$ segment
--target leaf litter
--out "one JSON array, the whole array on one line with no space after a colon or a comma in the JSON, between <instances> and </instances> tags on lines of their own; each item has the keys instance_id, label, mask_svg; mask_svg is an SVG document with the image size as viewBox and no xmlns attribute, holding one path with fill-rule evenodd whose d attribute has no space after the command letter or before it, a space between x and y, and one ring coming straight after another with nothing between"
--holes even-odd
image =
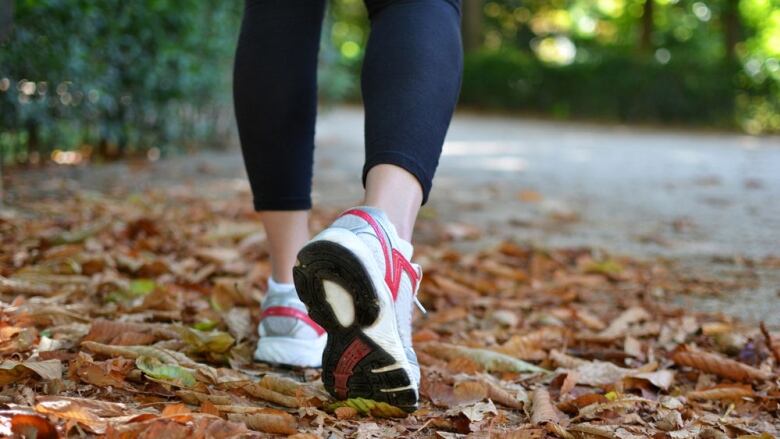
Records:
<instances>
[{"instance_id":1,"label":"leaf litter","mask_svg":"<svg viewBox=\"0 0 780 439\"><path fill-rule=\"evenodd\" d=\"M485 232L466 224L438 225L435 216L421 218L420 232L434 231L417 249L417 259L427 270L419 295L430 314L416 317L414 341L421 365L420 408L410 415L388 404L358 398L336 402L324 390L317 369L283 369L251 361L260 309L270 268L263 229L245 193L216 199L181 190L95 194L74 192L63 199L26 201L0 217L0 436L49 438L66 436L219 438L288 435L295 438L390 437L634 438L774 438L780 428L780 335L769 327L743 324L723 315L697 313L667 305L671 296L715 288L710 278L699 280L664 260L640 261L588 248L547 249L509 241L478 252L460 253L452 241L476 239ZM327 224L338 212L326 209L313 213L314 228Z\"/></svg>"}]
</instances>

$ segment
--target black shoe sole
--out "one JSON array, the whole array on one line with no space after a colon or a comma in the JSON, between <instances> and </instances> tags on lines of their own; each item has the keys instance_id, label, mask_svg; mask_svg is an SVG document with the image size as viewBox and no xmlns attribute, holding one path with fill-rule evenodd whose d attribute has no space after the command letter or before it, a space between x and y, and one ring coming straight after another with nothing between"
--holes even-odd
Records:
<instances>
[{"instance_id":1,"label":"black shoe sole","mask_svg":"<svg viewBox=\"0 0 780 439\"><path fill-rule=\"evenodd\" d=\"M389 392L384 390L409 386L411 382L406 370L401 368L377 373L371 371L395 364L396 360L366 335L361 329L374 323L379 315L379 299L367 271L356 255L346 247L332 241L316 241L306 245L298 254L298 264L293 270L294 281L298 295L308 308L310 317L327 331L328 337L322 360L322 379L326 390L338 399L364 398L387 403L410 412L417 408L417 396L413 388ZM342 326L326 298L323 283L324 279L336 283L352 295L355 311L354 322L348 327Z\"/></svg>"}]
</instances>

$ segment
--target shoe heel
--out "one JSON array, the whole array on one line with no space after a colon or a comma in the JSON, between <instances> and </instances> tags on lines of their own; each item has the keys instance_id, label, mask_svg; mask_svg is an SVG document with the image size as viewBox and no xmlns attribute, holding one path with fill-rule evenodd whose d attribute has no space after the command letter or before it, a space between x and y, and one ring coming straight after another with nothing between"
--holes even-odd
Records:
<instances>
[{"instance_id":1,"label":"shoe heel","mask_svg":"<svg viewBox=\"0 0 780 439\"><path fill-rule=\"evenodd\" d=\"M307 306L310 317L329 333L343 332L356 326L360 328L373 324L378 317L380 309L377 296L369 276L359 259L348 249L340 244L329 241L315 241L306 245L298 254L298 263L293 269L293 277L299 297ZM329 281L338 285L351 296L354 309L354 316L352 323L345 327L339 319L327 298L324 281Z\"/></svg>"}]
</instances>

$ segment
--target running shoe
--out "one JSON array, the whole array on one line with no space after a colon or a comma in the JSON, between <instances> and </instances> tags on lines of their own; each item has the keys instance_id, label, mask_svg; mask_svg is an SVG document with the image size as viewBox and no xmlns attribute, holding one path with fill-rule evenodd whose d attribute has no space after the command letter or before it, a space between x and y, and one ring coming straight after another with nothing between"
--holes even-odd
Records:
<instances>
[{"instance_id":1,"label":"running shoe","mask_svg":"<svg viewBox=\"0 0 780 439\"><path fill-rule=\"evenodd\" d=\"M413 246L399 237L393 225L381 210L369 207L357 207L344 212L333 224L314 237L298 254L298 260L293 272L296 289L300 298L306 305L312 319L327 331L328 337L322 360L322 379L326 389L338 399L346 399L360 397L388 403L412 412L417 408L420 371L411 338L413 307L415 303L422 309L415 296L422 276L420 267L410 262Z\"/></svg>"},{"instance_id":2,"label":"running shoe","mask_svg":"<svg viewBox=\"0 0 780 439\"><path fill-rule=\"evenodd\" d=\"M262 316L258 327L259 341L254 356L256 360L271 364L304 367L320 367L327 337L324 329L310 318L303 302L299 299L294 286L279 284L270 279L268 292L262 304Z\"/></svg>"}]
</instances>

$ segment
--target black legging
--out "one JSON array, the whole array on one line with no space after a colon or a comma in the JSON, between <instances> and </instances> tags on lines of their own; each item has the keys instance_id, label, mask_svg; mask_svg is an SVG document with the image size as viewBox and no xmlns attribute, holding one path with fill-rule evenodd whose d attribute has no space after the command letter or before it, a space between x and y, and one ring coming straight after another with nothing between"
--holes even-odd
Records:
<instances>
[{"instance_id":1,"label":"black legging","mask_svg":"<svg viewBox=\"0 0 780 439\"><path fill-rule=\"evenodd\" d=\"M316 70L325 0L246 0L234 69L234 102L242 149L257 210L301 210L311 208L310 198L317 99ZM369 14L371 29L364 60L361 85L365 109L365 164L363 170L363 183L369 170L377 164L393 164L406 169L418 179L423 189L423 203L427 200L447 129L458 97L462 67L462 50L460 38L460 0L364 0Z\"/></svg>"}]
</instances>

